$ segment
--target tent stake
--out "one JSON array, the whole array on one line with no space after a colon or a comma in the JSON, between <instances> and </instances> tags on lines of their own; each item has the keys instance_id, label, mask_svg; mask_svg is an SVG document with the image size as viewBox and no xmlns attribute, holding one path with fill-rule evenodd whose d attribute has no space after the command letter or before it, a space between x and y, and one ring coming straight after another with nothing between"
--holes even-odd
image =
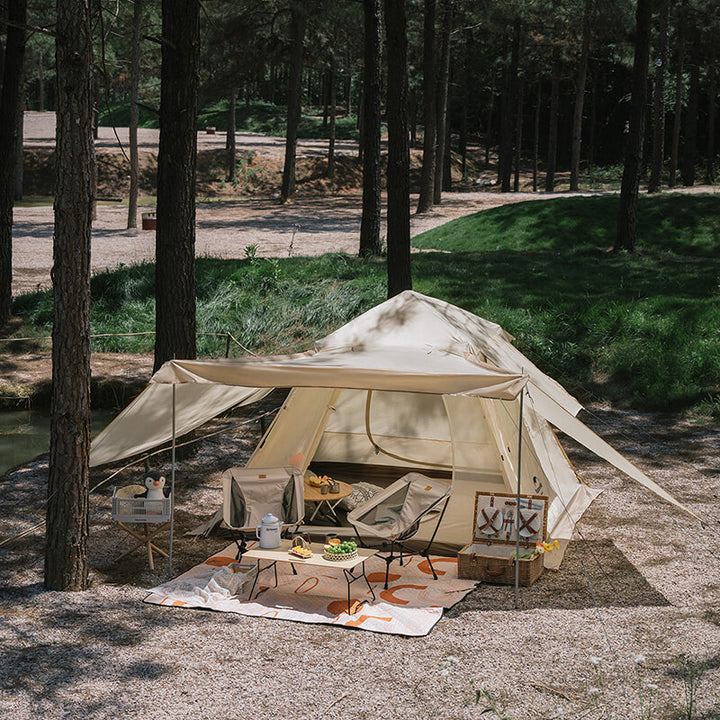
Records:
<instances>
[{"instance_id":1,"label":"tent stake","mask_svg":"<svg viewBox=\"0 0 720 720\"><path fill-rule=\"evenodd\" d=\"M520 548L520 536L519 532L520 526L521 464L522 443L523 413L524 387L520 395L519 421L518 426L519 433L518 442L517 483L515 527L516 535L515 568L515 594L514 603L515 609L518 609L519 601L519 570L520 566L519 562L520 558L519 554Z\"/></svg>"},{"instance_id":2,"label":"tent stake","mask_svg":"<svg viewBox=\"0 0 720 720\"><path fill-rule=\"evenodd\" d=\"M170 533L169 553L168 578L172 577L173 546L174 528L175 490L176 443L176 385L172 384L172 440L171 463L171 490L170 494L171 498Z\"/></svg>"}]
</instances>

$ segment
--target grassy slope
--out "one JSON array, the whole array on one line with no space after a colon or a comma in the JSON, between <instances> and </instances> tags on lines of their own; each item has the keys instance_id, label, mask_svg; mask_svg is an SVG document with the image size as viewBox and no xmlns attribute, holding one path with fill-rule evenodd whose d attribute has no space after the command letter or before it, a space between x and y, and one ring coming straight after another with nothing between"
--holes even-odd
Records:
<instances>
[{"instance_id":1,"label":"grassy slope","mask_svg":"<svg viewBox=\"0 0 720 720\"><path fill-rule=\"evenodd\" d=\"M672 409L694 407L720 415L720 259L720 198L708 196L668 196L641 199L638 256L610 255L617 199L613 197L577 198L522 203L488 211L450 223L416 238L417 246L455 251L413 255L414 289L456 303L505 327L532 361L586 401L592 396L628 402L639 408ZM314 258L224 260L200 259L197 266L198 332L230 332L252 350L265 353L298 350L385 298L385 262L365 262L341 254ZM93 333L154 330L153 265L145 264L98 275L93 280ZM24 317L28 332L48 333L52 315L50 293L38 293L17 299L15 311ZM104 339L95 349L150 352L153 340ZM225 339L199 338L200 355L223 355Z\"/></svg>"},{"instance_id":2,"label":"grassy slope","mask_svg":"<svg viewBox=\"0 0 720 720\"><path fill-rule=\"evenodd\" d=\"M618 196L543 200L498 208L458 220L417 237L413 243L418 247L454 251L458 267L465 266L467 273L447 273L434 284L438 295L499 322L516 336L523 351L581 395L588 392L617 401L628 398L636 407L673 408L709 403L717 414L720 372L720 197L705 195L670 195L640 199L638 218L638 255L613 255L607 251L613 244Z\"/></svg>"}]
</instances>

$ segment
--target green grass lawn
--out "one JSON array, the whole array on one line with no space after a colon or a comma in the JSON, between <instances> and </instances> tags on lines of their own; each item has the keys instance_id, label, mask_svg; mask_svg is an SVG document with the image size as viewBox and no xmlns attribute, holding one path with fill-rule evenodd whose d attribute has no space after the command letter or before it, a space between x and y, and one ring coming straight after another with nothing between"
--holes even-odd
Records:
<instances>
[{"instance_id":1,"label":"green grass lawn","mask_svg":"<svg viewBox=\"0 0 720 720\"><path fill-rule=\"evenodd\" d=\"M643 409L673 410L688 409L720 417L720 196L669 195L641 199L639 214L639 252L635 255L614 255L607 250L612 245L617 197L597 197L534 201L493 209L449 223L414 239L418 247L443 250L412 255L414 289L452 302L498 323L515 336L520 350L582 400L605 399ZM385 298L385 261L365 261L349 256L331 254L316 258L221 260L201 258L197 265L198 333L231 333L254 352L269 353L301 349ZM125 267L93 278L92 330L95 334L154 330L153 265ZM37 293L17 299L14 312L24 317L27 332L49 333L52 315L51 293ZM94 350L151 351L152 338L118 339L95 341ZM200 336L197 351L202 355L223 355L226 341Z\"/></svg>"}]
</instances>

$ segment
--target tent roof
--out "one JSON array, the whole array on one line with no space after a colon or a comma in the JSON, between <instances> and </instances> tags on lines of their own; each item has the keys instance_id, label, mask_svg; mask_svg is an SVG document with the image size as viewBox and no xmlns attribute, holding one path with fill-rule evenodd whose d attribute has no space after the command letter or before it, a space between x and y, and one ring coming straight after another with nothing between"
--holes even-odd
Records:
<instances>
[{"instance_id":1,"label":"tent roof","mask_svg":"<svg viewBox=\"0 0 720 720\"><path fill-rule=\"evenodd\" d=\"M364 313L315 343L316 350L348 347L361 348L383 348L392 346L425 350L432 348L454 348L467 356L472 355L498 368L528 376L532 382L568 412L576 416L583 406L557 382L543 373L512 344L513 337L498 325L447 302L409 290L399 294Z\"/></svg>"},{"instance_id":2,"label":"tent roof","mask_svg":"<svg viewBox=\"0 0 720 720\"><path fill-rule=\"evenodd\" d=\"M514 399L528 380L523 374L496 368L472 356L465 357L450 349L385 346L380 348L362 347L339 347L297 355L196 361L176 360L167 362L152 378L152 383L206 383L262 387L317 387L397 391L478 396L506 400Z\"/></svg>"}]
</instances>

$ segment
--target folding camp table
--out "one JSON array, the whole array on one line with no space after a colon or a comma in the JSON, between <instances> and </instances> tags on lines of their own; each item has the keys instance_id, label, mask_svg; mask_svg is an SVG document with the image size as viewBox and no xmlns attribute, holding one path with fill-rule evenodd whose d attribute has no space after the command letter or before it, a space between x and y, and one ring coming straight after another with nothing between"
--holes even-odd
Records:
<instances>
[{"instance_id":1,"label":"folding camp table","mask_svg":"<svg viewBox=\"0 0 720 720\"><path fill-rule=\"evenodd\" d=\"M252 599L260 572L274 568L275 574L275 588L278 584L277 569L277 562L292 564L294 572L296 566L308 565L328 569L333 568L342 569L347 585L347 600L348 614L351 614L351 604L350 585L357 580L364 579L372 595L373 601L377 598L368 580L365 570L365 561L377 553L377 550L358 548L358 556L349 560L335 561L326 560L322 554L314 554L309 558L304 559L290 554L291 541L283 540L279 548L270 549L256 548L246 551L243 556L243 560L255 559L257 563L257 571L252 587L248 596L248 600ZM267 565L261 567L261 561L267 561ZM354 570L360 565L359 575Z\"/></svg>"}]
</instances>

